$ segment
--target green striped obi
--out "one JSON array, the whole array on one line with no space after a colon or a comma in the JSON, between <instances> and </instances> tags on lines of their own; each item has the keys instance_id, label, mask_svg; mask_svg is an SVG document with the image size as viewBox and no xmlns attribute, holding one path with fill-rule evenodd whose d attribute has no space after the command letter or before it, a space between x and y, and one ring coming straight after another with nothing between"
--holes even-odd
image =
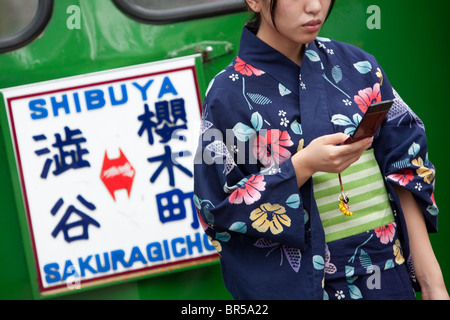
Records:
<instances>
[{"instance_id":1,"label":"green striped obi","mask_svg":"<svg viewBox=\"0 0 450 320\"><path fill-rule=\"evenodd\" d=\"M325 173L319 172L313 175L314 194L324 229L326 242L330 242L348 237L368 231L388 224L394 222L394 217L386 188L384 184L384 180L374 155L373 149L364 152L360 159L349 167L341 174L343 184L344 192L348 193L350 209L354 216L346 216L339 210L339 196L341 191L338 174Z\"/></svg>"}]
</instances>

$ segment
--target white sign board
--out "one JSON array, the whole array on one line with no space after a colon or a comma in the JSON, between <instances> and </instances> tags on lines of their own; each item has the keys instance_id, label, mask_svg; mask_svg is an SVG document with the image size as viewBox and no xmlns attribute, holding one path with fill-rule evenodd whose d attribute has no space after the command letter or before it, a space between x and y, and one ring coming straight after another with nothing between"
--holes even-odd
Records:
<instances>
[{"instance_id":1,"label":"white sign board","mask_svg":"<svg viewBox=\"0 0 450 320\"><path fill-rule=\"evenodd\" d=\"M200 121L201 105L195 69L195 56L187 57L12 88L3 91L21 184L41 293L66 290L75 283L88 285L120 278L137 276L204 261L216 256L215 251L200 227L193 200L193 161Z\"/></svg>"}]
</instances>

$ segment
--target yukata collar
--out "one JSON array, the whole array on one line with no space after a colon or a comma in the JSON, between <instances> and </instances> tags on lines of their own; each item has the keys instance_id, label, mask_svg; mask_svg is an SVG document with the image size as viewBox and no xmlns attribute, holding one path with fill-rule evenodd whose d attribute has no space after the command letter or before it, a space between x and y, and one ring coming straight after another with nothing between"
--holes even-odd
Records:
<instances>
[{"instance_id":1,"label":"yukata collar","mask_svg":"<svg viewBox=\"0 0 450 320\"><path fill-rule=\"evenodd\" d=\"M238 56L246 63L265 72L274 78L299 97L299 87L300 67L284 55L267 44L256 36L257 29L253 23L248 23L243 29L241 37L241 43Z\"/></svg>"}]
</instances>

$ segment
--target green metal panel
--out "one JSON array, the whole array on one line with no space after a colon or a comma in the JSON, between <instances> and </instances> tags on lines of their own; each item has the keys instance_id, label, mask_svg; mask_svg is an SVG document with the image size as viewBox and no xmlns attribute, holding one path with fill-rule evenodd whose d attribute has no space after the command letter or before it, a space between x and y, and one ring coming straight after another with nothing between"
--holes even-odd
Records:
<instances>
[{"instance_id":1,"label":"green metal panel","mask_svg":"<svg viewBox=\"0 0 450 320\"><path fill-rule=\"evenodd\" d=\"M241 29L248 16L244 13L158 26L144 24L133 20L116 8L110 0L56 0L52 19L42 36L24 48L5 54L0 54L0 88L8 87L159 60L175 56L188 55L211 45L214 50L203 65L206 82L228 64L238 49ZM446 160L446 91L450 84L447 75L450 63L448 59L449 39L447 14L450 9L450 3L445 0L435 0L431 6L424 6L422 1L396 0L338 0L333 13L320 35L354 44L375 55L387 73L390 81L404 99L425 122L430 146L430 158L437 167L436 200L441 210L440 233L430 236L449 287L450 283L450 257L445 246L450 242L449 203L446 199L446 187L444 183L450 178ZM0 172L2 213L0 217L0 299L32 299L35 281L30 275L26 259L29 237L23 237L21 231L26 221L20 214L21 201L15 199L15 193L20 190L15 174L10 142L7 136L6 120L2 118L0 134ZM65 299L231 299L221 280L219 264L215 264L138 280L100 287L82 292L76 291L58 298ZM72 4L81 8L81 29L68 29L66 23L70 15L66 10ZM366 10L371 4L380 8L381 29L370 29L367 23L369 18L378 18Z\"/></svg>"},{"instance_id":2,"label":"green metal panel","mask_svg":"<svg viewBox=\"0 0 450 320\"><path fill-rule=\"evenodd\" d=\"M242 15L233 15L167 25L155 26L134 21L122 12L109 0L82 0L78 1L56 0L53 16L47 28L41 37L26 47L16 51L0 55L0 88L3 88L121 67L162 60L178 56L193 54L209 46L213 48L202 66L205 75L199 75L200 85L203 94L206 87L205 78L209 79L230 61L237 47L241 26L246 20ZM27 266L26 255L31 255L30 239L25 231L22 239L21 230L27 230L21 199L16 199L14 194L20 192L7 125L6 115L2 113L2 137L0 147L0 155L2 186L1 200L4 214L0 217L1 231L2 248L1 259L0 298L9 299L26 299L35 298L36 286L34 266ZM209 266L196 267L180 272L167 272L161 276L131 282L125 281L113 286L102 286L82 292L74 291L59 298L158 299L207 299L211 298L230 299L231 297L224 287L220 274L220 266L216 262ZM69 30L65 24L70 15L66 8L76 4L81 10L81 28ZM223 25L229 25L228 32L223 32Z\"/></svg>"}]
</instances>

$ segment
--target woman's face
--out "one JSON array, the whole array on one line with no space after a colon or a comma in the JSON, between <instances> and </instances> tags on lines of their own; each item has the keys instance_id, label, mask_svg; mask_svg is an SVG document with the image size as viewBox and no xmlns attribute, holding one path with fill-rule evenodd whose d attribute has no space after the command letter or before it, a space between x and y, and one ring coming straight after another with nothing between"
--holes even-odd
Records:
<instances>
[{"instance_id":1,"label":"woman's face","mask_svg":"<svg viewBox=\"0 0 450 320\"><path fill-rule=\"evenodd\" d=\"M296 45L303 45L312 42L317 37L320 30L324 23L330 6L331 0L279 0L275 9L275 27L272 21L270 9L270 0L248 0L247 2L252 10L261 14L261 24L260 31L272 41L279 42L283 42L285 46L289 44Z\"/></svg>"}]
</instances>

